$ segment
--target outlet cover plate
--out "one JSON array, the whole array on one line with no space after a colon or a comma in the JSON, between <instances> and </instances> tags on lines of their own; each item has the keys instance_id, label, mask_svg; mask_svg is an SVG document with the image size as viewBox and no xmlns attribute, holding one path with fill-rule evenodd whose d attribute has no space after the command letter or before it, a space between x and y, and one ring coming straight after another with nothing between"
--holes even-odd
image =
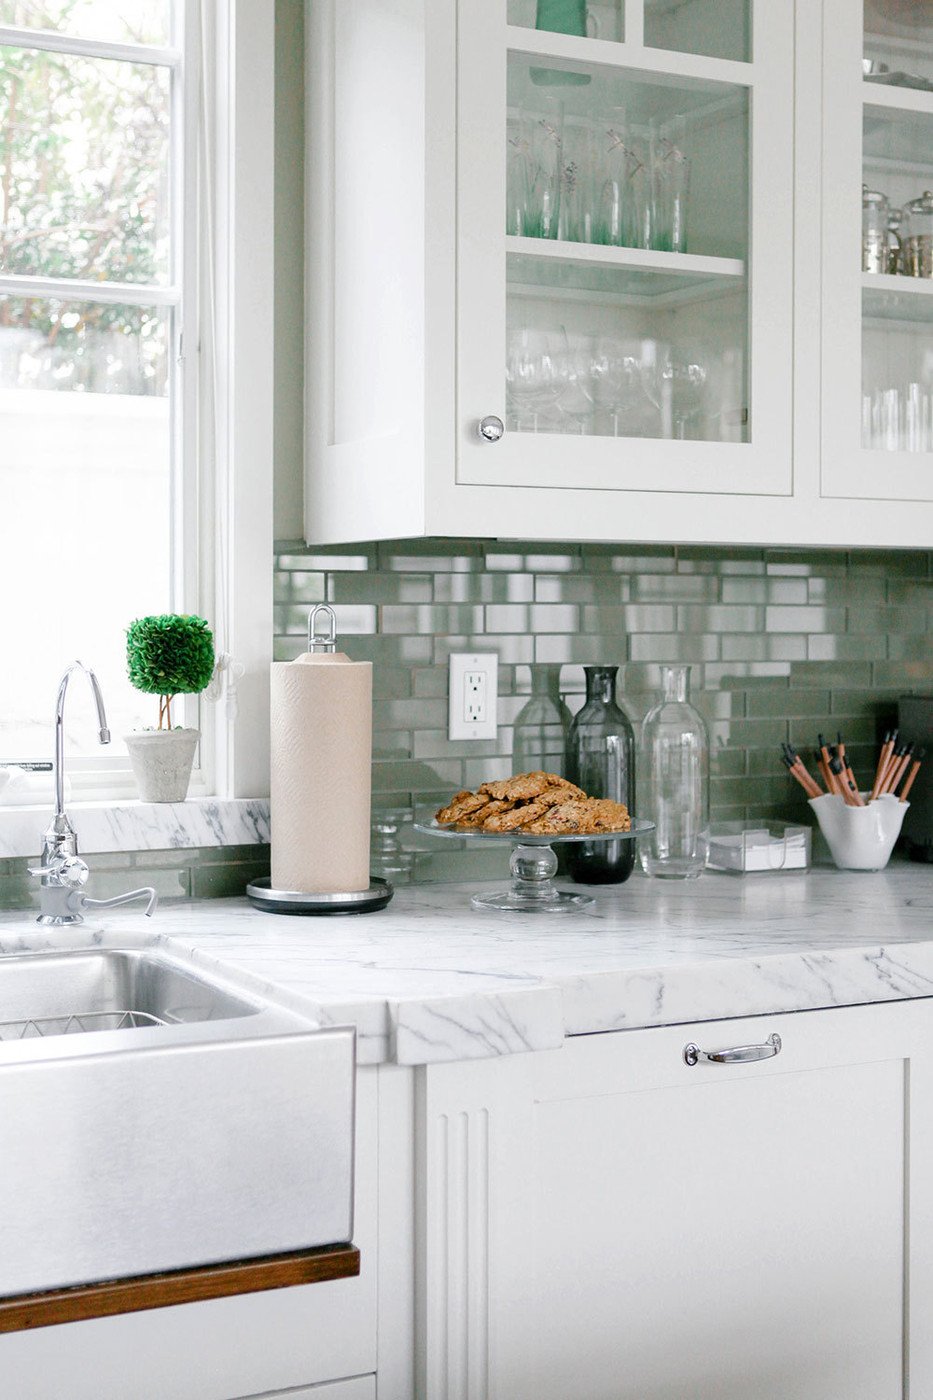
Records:
<instances>
[{"instance_id":1,"label":"outlet cover plate","mask_svg":"<svg viewBox=\"0 0 933 1400\"><path fill-rule=\"evenodd\" d=\"M498 657L495 653L451 653L449 659L449 740L481 740L494 739L497 733Z\"/></svg>"}]
</instances>

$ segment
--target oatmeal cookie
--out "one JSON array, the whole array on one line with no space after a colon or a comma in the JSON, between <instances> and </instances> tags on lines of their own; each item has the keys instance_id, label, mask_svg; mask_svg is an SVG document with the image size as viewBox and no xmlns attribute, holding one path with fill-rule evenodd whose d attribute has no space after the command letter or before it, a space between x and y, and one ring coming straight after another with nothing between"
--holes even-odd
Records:
<instances>
[{"instance_id":1,"label":"oatmeal cookie","mask_svg":"<svg viewBox=\"0 0 933 1400\"><path fill-rule=\"evenodd\" d=\"M439 810L435 815L435 820L441 824L457 821L470 815L489 804L489 797L485 794L475 794L469 790L461 790L446 807Z\"/></svg>"},{"instance_id":2,"label":"oatmeal cookie","mask_svg":"<svg viewBox=\"0 0 933 1400\"><path fill-rule=\"evenodd\" d=\"M624 805L607 799L584 798L580 799L575 798L552 807L526 828L532 834L594 834L611 831L622 831L630 829L630 817Z\"/></svg>"},{"instance_id":3,"label":"oatmeal cookie","mask_svg":"<svg viewBox=\"0 0 933 1400\"><path fill-rule=\"evenodd\" d=\"M457 823L457 830L479 830L484 829L486 821L502 813L509 811L516 805L514 801L498 800L493 799L480 809L460 819Z\"/></svg>"},{"instance_id":4,"label":"oatmeal cookie","mask_svg":"<svg viewBox=\"0 0 933 1400\"><path fill-rule=\"evenodd\" d=\"M529 825L548 811L552 803L545 794L540 797L517 805L510 810L490 817L483 825L484 831L513 831L527 829Z\"/></svg>"},{"instance_id":5,"label":"oatmeal cookie","mask_svg":"<svg viewBox=\"0 0 933 1400\"><path fill-rule=\"evenodd\" d=\"M494 799L515 801L532 799L543 793L550 784L550 775L540 772L515 775L506 779L483 783L479 789L479 793L486 793Z\"/></svg>"}]
</instances>

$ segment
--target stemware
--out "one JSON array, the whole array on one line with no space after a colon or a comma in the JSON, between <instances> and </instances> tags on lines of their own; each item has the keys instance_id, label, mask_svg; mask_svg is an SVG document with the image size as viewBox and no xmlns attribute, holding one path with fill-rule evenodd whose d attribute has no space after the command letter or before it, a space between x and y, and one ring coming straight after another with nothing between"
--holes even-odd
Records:
<instances>
[{"instance_id":1,"label":"stemware","mask_svg":"<svg viewBox=\"0 0 933 1400\"><path fill-rule=\"evenodd\" d=\"M704 347L647 342L642 362L642 386L647 396L660 413L660 437L684 439L688 436L687 426L703 412L709 359Z\"/></svg>"},{"instance_id":2,"label":"stemware","mask_svg":"<svg viewBox=\"0 0 933 1400\"><path fill-rule=\"evenodd\" d=\"M540 431L543 425L543 418L556 403L561 386L557 376L549 338L543 334L524 328L510 338L506 362L506 384L509 425L513 430Z\"/></svg>"}]
</instances>

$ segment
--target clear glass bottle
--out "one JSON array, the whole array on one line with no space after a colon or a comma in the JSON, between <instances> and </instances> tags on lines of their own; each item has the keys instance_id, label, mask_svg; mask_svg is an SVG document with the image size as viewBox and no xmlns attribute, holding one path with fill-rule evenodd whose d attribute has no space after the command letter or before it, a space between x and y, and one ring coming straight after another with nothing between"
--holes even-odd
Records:
<instances>
[{"instance_id":1,"label":"clear glass bottle","mask_svg":"<svg viewBox=\"0 0 933 1400\"><path fill-rule=\"evenodd\" d=\"M535 771L552 772L564 777L566 765L565 749L572 716L559 695L560 665L531 665L532 695L514 720L513 743L513 768L516 773Z\"/></svg>"},{"instance_id":2,"label":"clear glass bottle","mask_svg":"<svg viewBox=\"0 0 933 1400\"><path fill-rule=\"evenodd\" d=\"M697 877L705 867L709 832L709 740L705 721L689 701L689 666L662 666L663 699L646 714L641 729L641 817L654 823L655 829L640 842L640 857L645 872L652 876L676 879Z\"/></svg>"},{"instance_id":3,"label":"clear glass bottle","mask_svg":"<svg viewBox=\"0 0 933 1400\"><path fill-rule=\"evenodd\" d=\"M586 702L571 723L567 749L567 777L590 796L605 797L625 803L630 813L634 812L635 787L634 734L629 720L617 703L615 692L618 666L585 666ZM588 884L621 883L631 875L635 858L635 840L630 838L610 841L573 843L566 846L568 872L575 881Z\"/></svg>"}]
</instances>

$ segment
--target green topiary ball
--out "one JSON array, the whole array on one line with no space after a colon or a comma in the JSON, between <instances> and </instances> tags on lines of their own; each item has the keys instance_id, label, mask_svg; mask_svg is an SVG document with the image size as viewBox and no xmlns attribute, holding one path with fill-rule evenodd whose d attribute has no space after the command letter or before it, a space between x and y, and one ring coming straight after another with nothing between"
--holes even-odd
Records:
<instances>
[{"instance_id":1,"label":"green topiary ball","mask_svg":"<svg viewBox=\"0 0 933 1400\"><path fill-rule=\"evenodd\" d=\"M163 696L198 693L210 683L214 667L213 637L208 623L200 617L172 614L140 618L132 622L127 629L127 663L130 682L138 690Z\"/></svg>"}]
</instances>

